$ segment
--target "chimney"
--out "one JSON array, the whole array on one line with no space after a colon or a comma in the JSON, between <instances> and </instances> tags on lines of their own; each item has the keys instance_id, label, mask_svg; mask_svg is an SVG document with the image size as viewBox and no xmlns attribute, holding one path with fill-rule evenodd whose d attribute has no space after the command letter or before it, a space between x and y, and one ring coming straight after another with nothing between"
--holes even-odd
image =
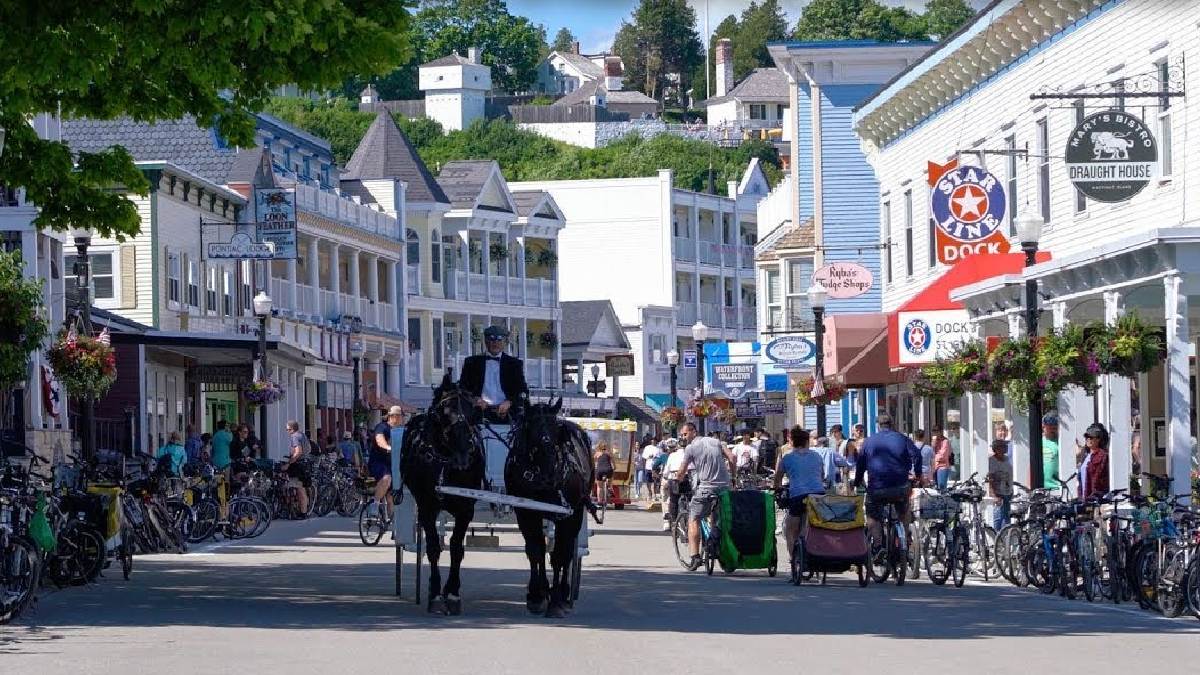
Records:
<instances>
[{"instance_id":1,"label":"chimney","mask_svg":"<svg viewBox=\"0 0 1200 675\"><path fill-rule=\"evenodd\" d=\"M572 53L577 54L577 55L581 53L580 45L580 41L573 41L571 45L571 49Z\"/></svg>"},{"instance_id":2,"label":"chimney","mask_svg":"<svg viewBox=\"0 0 1200 675\"><path fill-rule=\"evenodd\" d=\"M479 48L474 46L468 48L468 59L471 63L476 64L480 64L480 59Z\"/></svg>"},{"instance_id":3,"label":"chimney","mask_svg":"<svg viewBox=\"0 0 1200 675\"><path fill-rule=\"evenodd\" d=\"M733 65L732 44L730 39L723 38L717 41L715 52L715 91L712 96L725 96L733 86Z\"/></svg>"},{"instance_id":4,"label":"chimney","mask_svg":"<svg viewBox=\"0 0 1200 675\"><path fill-rule=\"evenodd\" d=\"M610 92L622 90L623 84L623 62L619 56L607 56L604 60L605 83L604 84L606 90Z\"/></svg>"}]
</instances>

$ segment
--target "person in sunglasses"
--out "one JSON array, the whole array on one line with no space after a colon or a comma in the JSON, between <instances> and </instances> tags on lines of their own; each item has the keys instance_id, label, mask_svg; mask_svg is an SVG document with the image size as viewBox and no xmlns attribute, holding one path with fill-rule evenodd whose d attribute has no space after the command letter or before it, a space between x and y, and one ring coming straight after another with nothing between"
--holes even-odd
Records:
<instances>
[{"instance_id":1,"label":"person in sunglasses","mask_svg":"<svg viewBox=\"0 0 1200 675\"><path fill-rule=\"evenodd\" d=\"M477 397L479 407L484 409L499 422L507 422L511 408L524 404L528 397L528 388L524 374L523 360L505 353L509 335L507 330L500 326L490 326L484 330L485 353L465 358L459 383L461 387Z\"/></svg>"}]
</instances>

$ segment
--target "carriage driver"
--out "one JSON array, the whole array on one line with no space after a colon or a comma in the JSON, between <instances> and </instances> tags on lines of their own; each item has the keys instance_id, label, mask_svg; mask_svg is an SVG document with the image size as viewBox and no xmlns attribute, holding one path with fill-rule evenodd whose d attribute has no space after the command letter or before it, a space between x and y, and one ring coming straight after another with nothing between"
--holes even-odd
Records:
<instances>
[{"instance_id":1,"label":"carriage driver","mask_svg":"<svg viewBox=\"0 0 1200 675\"><path fill-rule=\"evenodd\" d=\"M465 358L459 383L462 388L478 398L477 405L484 410L492 422L506 422L510 410L514 405L522 406L528 397L528 389L525 378L522 360L506 353L508 331L500 326L490 326L484 330L485 353Z\"/></svg>"}]
</instances>

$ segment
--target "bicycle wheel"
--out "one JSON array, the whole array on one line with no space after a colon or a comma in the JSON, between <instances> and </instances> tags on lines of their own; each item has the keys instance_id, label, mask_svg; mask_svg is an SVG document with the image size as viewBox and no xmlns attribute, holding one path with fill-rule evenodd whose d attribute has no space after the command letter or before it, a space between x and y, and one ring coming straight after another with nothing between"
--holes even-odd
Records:
<instances>
[{"instance_id":1,"label":"bicycle wheel","mask_svg":"<svg viewBox=\"0 0 1200 675\"><path fill-rule=\"evenodd\" d=\"M926 535L922 545L922 558L927 575L930 581L936 585L943 585L949 577L949 561L947 551L947 542L944 528L939 526L931 529Z\"/></svg>"},{"instance_id":2,"label":"bicycle wheel","mask_svg":"<svg viewBox=\"0 0 1200 675\"><path fill-rule=\"evenodd\" d=\"M686 521L686 516L681 515L676 518L671 530L673 547L679 563L686 570L690 570L691 559Z\"/></svg>"},{"instance_id":3,"label":"bicycle wheel","mask_svg":"<svg viewBox=\"0 0 1200 675\"><path fill-rule=\"evenodd\" d=\"M1057 572L1059 579L1058 584L1060 593L1065 597L1072 600L1076 598L1079 584L1079 571L1077 554L1075 550L1075 546L1071 537L1064 537L1065 541L1060 543L1060 549L1056 561Z\"/></svg>"},{"instance_id":4,"label":"bicycle wheel","mask_svg":"<svg viewBox=\"0 0 1200 675\"><path fill-rule=\"evenodd\" d=\"M798 586L802 584L806 561L805 558L804 537L798 535L795 540L792 548L790 565L791 571L791 583Z\"/></svg>"},{"instance_id":5,"label":"bicycle wheel","mask_svg":"<svg viewBox=\"0 0 1200 675\"><path fill-rule=\"evenodd\" d=\"M1162 572L1159 576L1157 590L1157 598L1159 609L1163 616L1170 618L1178 617L1184 610L1186 606L1186 597L1183 591L1183 586L1186 580L1187 564L1187 549L1171 543L1164 548L1163 557Z\"/></svg>"},{"instance_id":6,"label":"bicycle wheel","mask_svg":"<svg viewBox=\"0 0 1200 675\"><path fill-rule=\"evenodd\" d=\"M164 506L167 513L172 527L178 532L185 542L190 540L191 533L195 525L196 518L194 510L181 500L175 499L169 499Z\"/></svg>"},{"instance_id":7,"label":"bicycle wheel","mask_svg":"<svg viewBox=\"0 0 1200 675\"><path fill-rule=\"evenodd\" d=\"M1185 592L1187 607L1188 611L1194 616L1200 619L1200 555L1195 555L1188 566L1185 587Z\"/></svg>"},{"instance_id":8,"label":"bicycle wheel","mask_svg":"<svg viewBox=\"0 0 1200 675\"><path fill-rule=\"evenodd\" d=\"M364 505L359 514L359 535L363 544L369 546L377 546L383 535L383 530L378 526L383 519L380 511L384 506L371 497Z\"/></svg>"},{"instance_id":9,"label":"bicycle wheel","mask_svg":"<svg viewBox=\"0 0 1200 675\"><path fill-rule=\"evenodd\" d=\"M1081 583L1085 599L1089 602L1094 602L1098 591L1099 581L1094 558L1094 549L1086 539L1086 536L1081 534L1076 546Z\"/></svg>"},{"instance_id":10,"label":"bicycle wheel","mask_svg":"<svg viewBox=\"0 0 1200 675\"><path fill-rule=\"evenodd\" d=\"M995 550L995 556L997 571L1001 576L1015 586L1021 586L1017 563L1020 553L1020 540L1021 530L1019 526L1010 524L1004 527L996 537Z\"/></svg>"},{"instance_id":11,"label":"bicycle wheel","mask_svg":"<svg viewBox=\"0 0 1200 675\"><path fill-rule=\"evenodd\" d=\"M263 513L255 502L248 498L236 497L230 501L228 506L230 538L249 538L259 532L260 524L263 519Z\"/></svg>"},{"instance_id":12,"label":"bicycle wheel","mask_svg":"<svg viewBox=\"0 0 1200 675\"><path fill-rule=\"evenodd\" d=\"M1141 608L1157 610L1156 600L1158 569L1158 557L1157 544L1150 540L1140 548L1135 560L1135 581L1134 585L1135 595Z\"/></svg>"},{"instance_id":13,"label":"bicycle wheel","mask_svg":"<svg viewBox=\"0 0 1200 675\"><path fill-rule=\"evenodd\" d=\"M874 536L869 535L868 540L868 570L871 578L875 583L880 584L886 582L890 574L890 570L887 558L887 547L885 543L881 542Z\"/></svg>"},{"instance_id":14,"label":"bicycle wheel","mask_svg":"<svg viewBox=\"0 0 1200 675\"><path fill-rule=\"evenodd\" d=\"M193 543L202 542L214 536L220 519L219 508L214 500L207 499L198 503L195 508L195 521L188 536L188 542Z\"/></svg>"},{"instance_id":15,"label":"bicycle wheel","mask_svg":"<svg viewBox=\"0 0 1200 675\"><path fill-rule=\"evenodd\" d=\"M99 577L106 561L106 547L103 537L97 529L85 523L75 521L74 526L76 541L76 553L79 558L77 566L81 574L72 582L76 585L81 585L92 582Z\"/></svg>"},{"instance_id":16,"label":"bicycle wheel","mask_svg":"<svg viewBox=\"0 0 1200 675\"><path fill-rule=\"evenodd\" d=\"M896 522L893 526L889 544L889 567L891 567L896 585L903 586L905 582L909 563L909 557L905 534L905 525L901 522Z\"/></svg>"},{"instance_id":17,"label":"bicycle wheel","mask_svg":"<svg viewBox=\"0 0 1200 675\"><path fill-rule=\"evenodd\" d=\"M41 556L33 543L22 537L16 536L8 538L4 548L0 550L0 624L6 623L21 614L28 606L34 597L39 584L42 565Z\"/></svg>"},{"instance_id":18,"label":"bicycle wheel","mask_svg":"<svg viewBox=\"0 0 1200 675\"><path fill-rule=\"evenodd\" d=\"M360 509L362 504L362 496L358 489L355 488L353 484L347 484L342 489L336 504L336 512L339 516L348 517L356 515Z\"/></svg>"},{"instance_id":19,"label":"bicycle wheel","mask_svg":"<svg viewBox=\"0 0 1200 675\"><path fill-rule=\"evenodd\" d=\"M596 519L598 524L603 524L605 519L606 513L608 506L610 495L610 484L606 481L602 481L599 487L600 495L600 499L596 509Z\"/></svg>"},{"instance_id":20,"label":"bicycle wheel","mask_svg":"<svg viewBox=\"0 0 1200 675\"><path fill-rule=\"evenodd\" d=\"M122 525L120 532L121 542L118 547L117 551L117 555L120 561L124 580L128 580L131 575L133 567L134 535L132 531L129 527Z\"/></svg>"},{"instance_id":21,"label":"bicycle wheel","mask_svg":"<svg viewBox=\"0 0 1200 675\"><path fill-rule=\"evenodd\" d=\"M907 549L908 577L915 580L920 578L920 572L922 565L921 551L915 542L923 541L925 536L923 527L920 520L913 520L908 529L908 536L906 537Z\"/></svg>"},{"instance_id":22,"label":"bicycle wheel","mask_svg":"<svg viewBox=\"0 0 1200 675\"><path fill-rule=\"evenodd\" d=\"M271 510L267 503L261 499L256 497L246 497L247 502L254 505L259 510L259 518L257 522L255 530L249 534L249 538L255 538L267 531L272 521L271 514Z\"/></svg>"},{"instance_id":23,"label":"bicycle wheel","mask_svg":"<svg viewBox=\"0 0 1200 675\"><path fill-rule=\"evenodd\" d=\"M959 527L954 530L947 545L950 557L949 572L955 586L960 588L964 585L969 564L969 551L967 539L968 535L964 528Z\"/></svg>"},{"instance_id":24,"label":"bicycle wheel","mask_svg":"<svg viewBox=\"0 0 1200 675\"><path fill-rule=\"evenodd\" d=\"M981 526L977 525L971 529L971 535L969 544L971 556L971 570L973 574L982 578L986 581L997 574L995 564L996 534L993 528L989 526Z\"/></svg>"},{"instance_id":25,"label":"bicycle wheel","mask_svg":"<svg viewBox=\"0 0 1200 675\"><path fill-rule=\"evenodd\" d=\"M1044 543L1039 539L1035 542L1030 544L1024 554L1023 565L1025 574L1030 583L1046 595L1054 592L1056 587L1056 579L1050 562L1046 555Z\"/></svg>"},{"instance_id":26,"label":"bicycle wheel","mask_svg":"<svg viewBox=\"0 0 1200 675\"><path fill-rule=\"evenodd\" d=\"M710 529L708 536L704 540L703 544L704 550L704 561L706 572L710 577L713 573L719 556L718 547L718 543L720 539L720 532L715 526ZM733 570L725 568L723 563L722 568L727 574L732 573Z\"/></svg>"}]
</instances>

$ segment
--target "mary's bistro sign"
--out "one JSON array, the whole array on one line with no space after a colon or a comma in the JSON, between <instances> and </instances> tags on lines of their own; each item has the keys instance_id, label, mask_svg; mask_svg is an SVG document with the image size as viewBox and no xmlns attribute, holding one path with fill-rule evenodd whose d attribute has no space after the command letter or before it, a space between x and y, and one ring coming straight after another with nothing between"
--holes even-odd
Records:
<instances>
[{"instance_id":1,"label":"mary's bistro sign","mask_svg":"<svg viewBox=\"0 0 1200 675\"><path fill-rule=\"evenodd\" d=\"M1120 202L1130 199L1141 191L1155 174L1158 158L1156 141L1151 131L1139 117L1123 111L1109 110L1090 115L1077 124L1069 137L1065 154L1069 178L1078 190L1091 199L1102 202Z\"/></svg>"}]
</instances>

